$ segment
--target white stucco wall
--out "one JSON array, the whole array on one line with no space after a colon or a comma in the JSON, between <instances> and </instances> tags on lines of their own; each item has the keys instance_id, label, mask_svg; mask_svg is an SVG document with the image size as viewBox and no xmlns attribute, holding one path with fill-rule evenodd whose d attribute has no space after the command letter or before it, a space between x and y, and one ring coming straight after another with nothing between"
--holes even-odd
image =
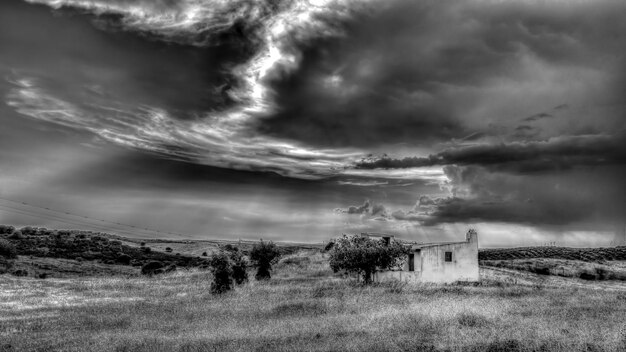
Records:
<instances>
[{"instance_id":1,"label":"white stucco wall","mask_svg":"<svg viewBox=\"0 0 626 352\"><path fill-rule=\"evenodd\" d=\"M403 270L378 272L374 276L375 281L397 280L405 282L424 282L447 283L458 281L479 281L478 252L478 242L477 235L473 234L464 242L444 244L439 244L427 246L414 250L414 265L415 271L408 271L409 267L408 263L405 263ZM452 252L452 262L445 262L445 252Z\"/></svg>"}]
</instances>

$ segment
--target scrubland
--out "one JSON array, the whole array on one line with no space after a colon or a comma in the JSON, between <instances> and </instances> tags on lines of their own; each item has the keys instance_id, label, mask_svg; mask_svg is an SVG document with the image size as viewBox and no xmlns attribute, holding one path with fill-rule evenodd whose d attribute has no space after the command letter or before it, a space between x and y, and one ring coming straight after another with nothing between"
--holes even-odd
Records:
<instances>
[{"instance_id":1,"label":"scrubland","mask_svg":"<svg viewBox=\"0 0 626 352\"><path fill-rule=\"evenodd\" d=\"M626 351L626 285L620 281L607 286L579 279L544 276L499 268L481 268L482 282L478 284L428 285L410 286L395 284L360 285L354 279L333 274L324 255L315 251L303 251L284 259L276 266L271 280L262 282L253 281L223 295L210 295L211 275L206 271L192 269L151 277L89 277L40 279L0 275L0 351L420 351Z\"/></svg>"}]
</instances>

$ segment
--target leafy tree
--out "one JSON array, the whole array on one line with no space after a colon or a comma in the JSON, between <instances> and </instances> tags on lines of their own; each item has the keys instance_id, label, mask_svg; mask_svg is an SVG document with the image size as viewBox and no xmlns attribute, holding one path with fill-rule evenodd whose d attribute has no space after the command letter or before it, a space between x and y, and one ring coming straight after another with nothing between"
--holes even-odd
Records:
<instances>
[{"instance_id":1,"label":"leafy tree","mask_svg":"<svg viewBox=\"0 0 626 352\"><path fill-rule=\"evenodd\" d=\"M334 272L342 270L359 274L362 278L365 284L371 283L373 274L378 270L384 270L401 266L409 253L409 248L395 241L388 244L382 239L376 240L367 237L357 236L349 236L344 236L334 241L334 245L330 253L330 265Z\"/></svg>"},{"instance_id":2,"label":"leafy tree","mask_svg":"<svg viewBox=\"0 0 626 352\"><path fill-rule=\"evenodd\" d=\"M239 251L238 247L234 246L231 244L227 244L222 247L223 249L224 250L230 252L235 252Z\"/></svg>"},{"instance_id":3,"label":"leafy tree","mask_svg":"<svg viewBox=\"0 0 626 352\"><path fill-rule=\"evenodd\" d=\"M232 288L232 275L233 271L231 262L229 256L224 251L220 251L220 252L212 256L210 260L210 264L213 275L213 281L211 284L211 293L215 294L219 294L224 293L228 291Z\"/></svg>"},{"instance_id":4,"label":"leafy tree","mask_svg":"<svg viewBox=\"0 0 626 352\"><path fill-rule=\"evenodd\" d=\"M25 235L35 235L37 231L36 229L30 226L27 226L20 229L21 233Z\"/></svg>"},{"instance_id":5,"label":"leafy tree","mask_svg":"<svg viewBox=\"0 0 626 352\"><path fill-rule=\"evenodd\" d=\"M248 275L247 271L248 263L245 257L238 251L234 251L230 253L230 258L232 262L232 276L236 284L240 285L248 281Z\"/></svg>"},{"instance_id":6,"label":"leafy tree","mask_svg":"<svg viewBox=\"0 0 626 352\"><path fill-rule=\"evenodd\" d=\"M0 234L11 234L15 231L15 227L14 227L10 225L0 225Z\"/></svg>"},{"instance_id":7,"label":"leafy tree","mask_svg":"<svg viewBox=\"0 0 626 352\"><path fill-rule=\"evenodd\" d=\"M24 238L23 234L21 230L16 230L18 231L15 231L7 238L15 240L19 240Z\"/></svg>"},{"instance_id":8,"label":"leafy tree","mask_svg":"<svg viewBox=\"0 0 626 352\"><path fill-rule=\"evenodd\" d=\"M273 264L277 262L280 256L280 252L278 248L272 241L266 242L262 240L260 242L254 245L250 253L250 258L254 263L257 268L257 272L255 276L255 280L263 280L272 278L270 273Z\"/></svg>"},{"instance_id":9,"label":"leafy tree","mask_svg":"<svg viewBox=\"0 0 626 352\"><path fill-rule=\"evenodd\" d=\"M0 239L0 274L7 272L12 269L14 261L13 261L17 256L17 251L14 245L9 241L4 239Z\"/></svg>"},{"instance_id":10,"label":"leafy tree","mask_svg":"<svg viewBox=\"0 0 626 352\"><path fill-rule=\"evenodd\" d=\"M17 252L16 248L10 241L2 239L0 239L0 257L3 257L7 259L15 259L17 256Z\"/></svg>"}]
</instances>

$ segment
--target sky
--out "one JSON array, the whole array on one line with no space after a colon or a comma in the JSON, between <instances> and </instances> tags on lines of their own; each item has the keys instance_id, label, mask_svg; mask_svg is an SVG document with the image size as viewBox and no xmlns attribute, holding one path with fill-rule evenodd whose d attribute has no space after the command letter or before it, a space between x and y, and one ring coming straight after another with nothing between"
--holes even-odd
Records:
<instances>
[{"instance_id":1,"label":"sky","mask_svg":"<svg viewBox=\"0 0 626 352\"><path fill-rule=\"evenodd\" d=\"M407 241L429 242L462 240L468 228L477 228L482 248L555 244L569 246L606 246L626 243L626 2L619 0L359 0L246 0L1 0L0 5L0 223L100 230L139 237L255 239L301 242L322 242L345 233L385 232Z\"/></svg>"}]
</instances>

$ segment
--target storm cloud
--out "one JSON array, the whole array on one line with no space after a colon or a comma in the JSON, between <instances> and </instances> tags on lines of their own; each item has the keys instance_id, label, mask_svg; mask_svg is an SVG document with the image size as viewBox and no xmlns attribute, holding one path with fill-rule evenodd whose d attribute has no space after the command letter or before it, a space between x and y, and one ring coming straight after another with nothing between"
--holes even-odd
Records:
<instances>
[{"instance_id":1,"label":"storm cloud","mask_svg":"<svg viewBox=\"0 0 626 352\"><path fill-rule=\"evenodd\" d=\"M544 141L531 141L506 143L476 144L450 148L426 157L410 157L399 159L387 157L365 159L356 164L356 168L365 169L374 169L381 168L386 169L424 167L436 165L477 165L484 166L497 171L506 171L520 173L570 169L578 167L600 165L621 165L626 164L626 131L613 134L566 136L553 137Z\"/></svg>"},{"instance_id":2,"label":"storm cloud","mask_svg":"<svg viewBox=\"0 0 626 352\"><path fill-rule=\"evenodd\" d=\"M620 0L580 1L539 0L364 1L342 0L265 1L137 0L1 0L0 6L0 63L0 194L46 206L153 227L183 227L195 236L273 233L263 237L319 241L342 232L387 231L421 239L436 234L451 239L464 227L476 223L504 237L502 226L529 229L536 237L583 230L593 235L624 222L624 169L626 165L626 61L626 3Z\"/></svg>"}]
</instances>

